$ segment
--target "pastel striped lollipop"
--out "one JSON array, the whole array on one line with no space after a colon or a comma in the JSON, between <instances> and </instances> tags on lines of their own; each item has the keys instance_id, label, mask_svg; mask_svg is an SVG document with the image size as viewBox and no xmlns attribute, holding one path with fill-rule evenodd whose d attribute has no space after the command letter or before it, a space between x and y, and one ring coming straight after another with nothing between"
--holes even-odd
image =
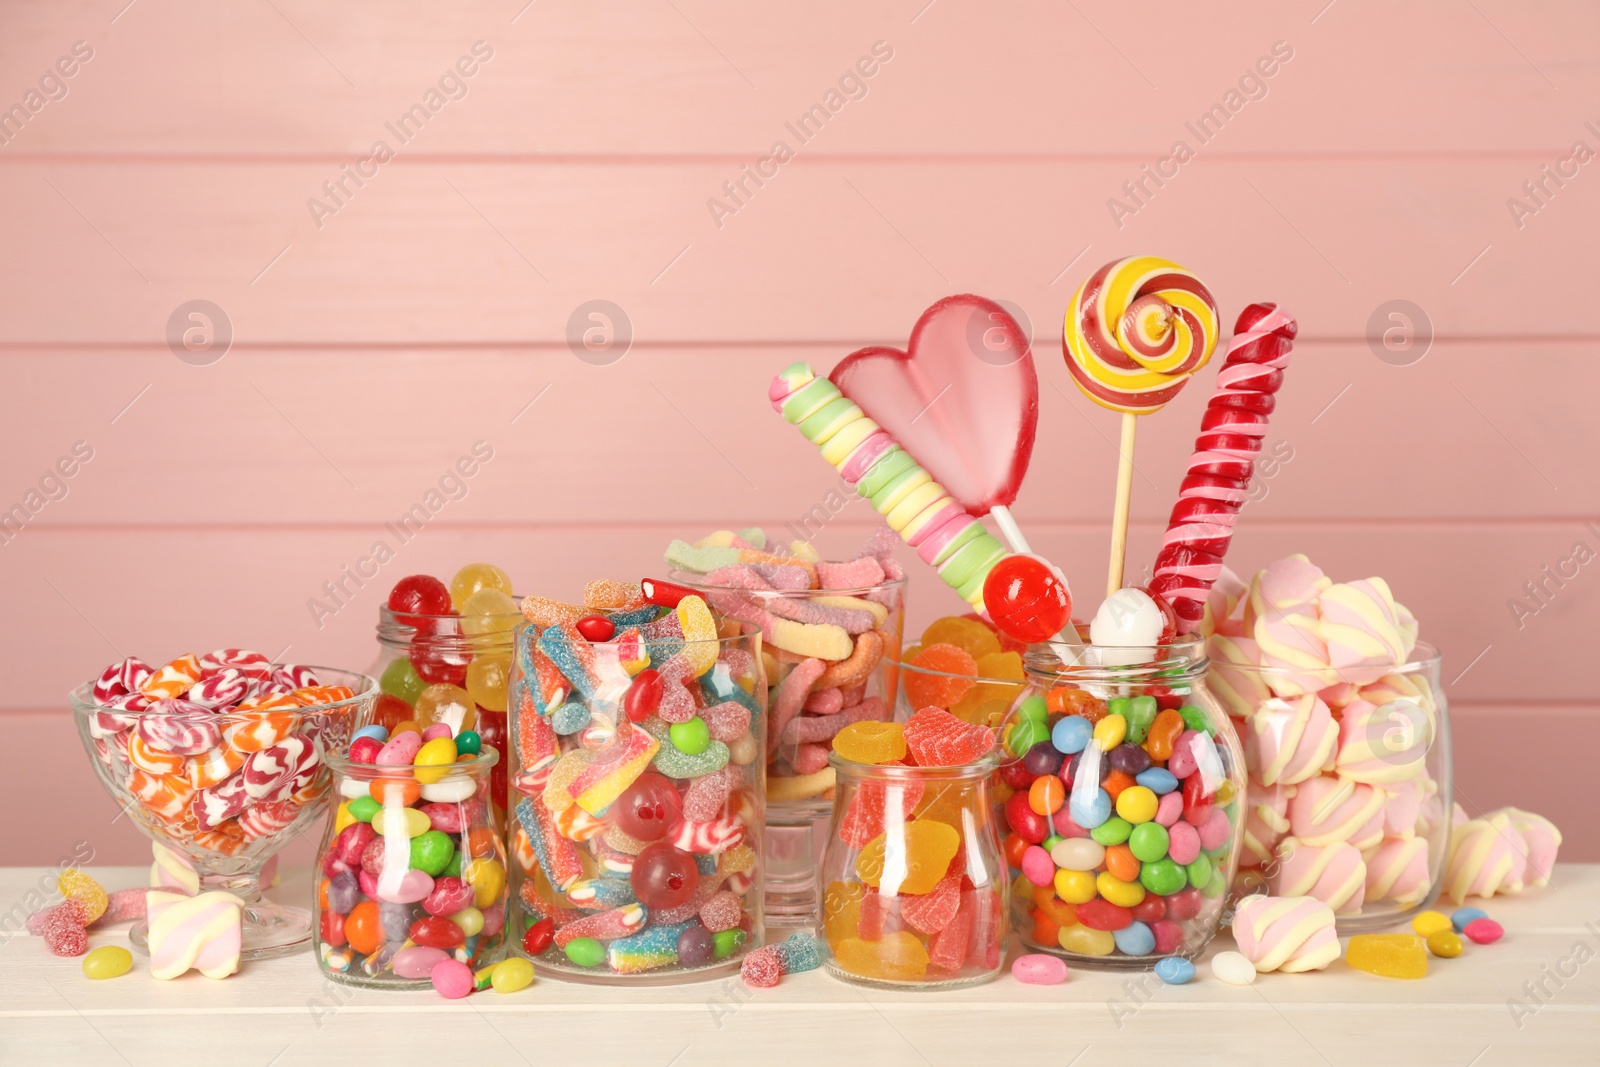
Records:
<instances>
[{"instance_id":1,"label":"pastel striped lollipop","mask_svg":"<svg viewBox=\"0 0 1600 1067\"><path fill-rule=\"evenodd\" d=\"M997 562L1008 554L1004 546L906 451L828 378L817 375L807 363L794 363L773 379L768 396L775 409L821 451L822 455L859 494L868 499L890 527L976 611L983 611L983 581Z\"/></svg>"}]
</instances>

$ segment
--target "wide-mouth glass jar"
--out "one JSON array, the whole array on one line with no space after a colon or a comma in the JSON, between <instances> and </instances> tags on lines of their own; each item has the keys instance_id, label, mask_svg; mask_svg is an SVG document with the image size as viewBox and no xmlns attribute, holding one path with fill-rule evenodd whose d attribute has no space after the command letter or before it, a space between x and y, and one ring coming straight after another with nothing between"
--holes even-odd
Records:
<instances>
[{"instance_id":1,"label":"wide-mouth glass jar","mask_svg":"<svg viewBox=\"0 0 1600 1067\"><path fill-rule=\"evenodd\" d=\"M241 960L267 959L304 950L311 940L313 925L310 912L263 899L260 874L267 861L323 814L332 788L329 755L348 746L353 730L370 720L379 687L368 675L332 668L269 664L261 670L292 669L297 682L340 698L297 707L289 697L274 698L257 709L216 712L186 701L169 702L187 710L167 711L161 701L142 711L96 702L91 684L80 685L69 694L75 725L101 784L141 831L188 861L199 877L200 891L223 890L244 900ZM130 941L143 951L147 945L147 924L139 921L130 932Z\"/></svg>"},{"instance_id":2,"label":"wide-mouth glass jar","mask_svg":"<svg viewBox=\"0 0 1600 1067\"><path fill-rule=\"evenodd\" d=\"M836 773L829 760L834 736L849 723L868 719L891 720L896 710L905 604L906 579L887 579L870 587L835 589L733 589L708 583L707 576L673 571L671 579L702 594L715 611L760 628L762 659L770 691L766 779L768 861L766 911L770 921L806 927L817 922L815 830L831 809Z\"/></svg>"},{"instance_id":3,"label":"wide-mouth glass jar","mask_svg":"<svg viewBox=\"0 0 1600 1067\"><path fill-rule=\"evenodd\" d=\"M425 727L435 721L449 722L453 732L472 730L479 734L485 746L495 749L502 758L492 771L491 794L495 826L507 825L508 784L507 693L512 661L514 631L527 622L518 611L485 615L428 615L396 612L381 605L376 633L379 653L369 672L378 681L381 692L375 708L375 722L389 730L408 720Z\"/></svg>"},{"instance_id":4,"label":"wide-mouth glass jar","mask_svg":"<svg viewBox=\"0 0 1600 1067\"><path fill-rule=\"evenodd\" d=\"M1195 636L1144 650L1060 643L1031 647L1025 659L1031 686L1008 718L1002 741L1008 761L1000 768L998 792L1007 861L1017 873L1012 892L1012 924L1025 946L1093 966L1146 968L1165 955L1198 955L1223 923L1226 898L1238 862L1245 780L1243 751L1222 707L1207 687L1205 645Z\"/></svg>"},{"instance_id":5,"label":"wide-mouth glass jar","mask_svg":"<svg viewBox=\"0 0 1600 1067\"><path fill-rule=\"evenodd\" d=\"M500 755L487 747L475 756L439 766L399 766L354 762L346 753L327 756L341 802L325 830L317 856L317 957L323 972L336 982L376 988L425 988L434 964L453 958L476 969L498 960L504 943L508 876L504 844L490 820L490 781Z\"/></svg>"},{"instance_id":6,"label":"wide-mouth glass jar","mask_svg":"<svg viewBox=\"0 0 1600 1067\"><path fill-rule=\"evenodd\" d=\"M856 763L834 754L831 759L839 780L819 882L822 901L822 928L831 952L825 966L833 976L853 983L907 989L951 989L992 980L1001 968L1008 879L1001 853L989 783L1000 758L993 753L971 764L953 767L913 767Z\"/></svg>"},{"instance_id":7,"label":"wide-mouth glass jar","mask_svg":"<svg viewBox=\"0 0 1600 1067\"><path fill-rule=\"evenodd\" d=\"M1246 641L1214 635L1210 641L1210 684L1242 737L1249 780L1244 813L1243 850L1235 897L1263 891L1282 896L1315 896L1333 908L1341 935L1391 928L1432 905L1439 895L1448 854L1453 806L1448 705L1440 684L1441 661L1437 648L1419 641L1406 663L1374 667L1293 669L1263 666Z\"/></svg>"},{"instance_id":8,"label":"wide-mouth glass jar","mask_svg":"<svg viewBox=\"0 0 1600 1067\"><path fill-rule=\"evenodd\" d=\"M568 980L621 984L659 984L698 980L737 971L744 954L764 943L763 848L767 692L758 630L735 620L720 619L714 637L686 639L671 625L644 624L618 640L587 642L574 627L520 627L511 682L513 911L519 948L545 972Z\"/></svg>"}]
</instances>

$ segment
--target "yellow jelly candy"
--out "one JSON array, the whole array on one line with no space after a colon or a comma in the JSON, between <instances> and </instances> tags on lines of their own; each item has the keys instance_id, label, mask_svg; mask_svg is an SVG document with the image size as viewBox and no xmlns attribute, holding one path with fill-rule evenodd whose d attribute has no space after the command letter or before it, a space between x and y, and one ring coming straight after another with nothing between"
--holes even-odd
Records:
<instances>
[{"instance_id":1,"label":"yellow jelly candy","mask_svg":"<svg viewBox=\"0 0 1600 1067\"><path fill-rule=\"evenodd\" d=\"M675 611L685 642L682 654L696 676L705 674L716 663L718 655L717 632L714 620L704 600L698 596L690 595L680 600Z\"/></svg>"},{"instance_id":2,"label":"yellow jelly candy","mask_svg":"<svg viewBox=\"0 0 1600 1067\"><path fill-rule=\"evenodd\" d=\"M418 696L414 705L415 722L420 730L436 723L444 723L450 726L453 735L476 728L476 705L467 690L448 683L438 683L427 687Z\"/></svg>"},{"instance_id":3,"label":"yellow jelly candy","mask_svg":"<svg viewBox=\"0 0 1600 1067\"><path fill-rule=\"evenodd\" d=\"M1447 928L1440 930L1436 930L1426 936L1426 945L1429 951L1434 955L1441 958L1457 958L1464 952L1464 944L1460 936L1455 933L1453 929Z\"/></svg>"},{"instance_id":4,"label":"yellow jelly candy","mask_svg":"<svg viewBox=\"0 0 1600 1067\"><path fill-rule=\"evenodd\" d=\"M495 965L491 973L491 983L494 990L499 993L507 994L519 991L531 985L534 979L534 970L531 963L519 957L509 957Z\"/></svg>"},{"instance_id":5,"label":"yellow jelly candy","mask_svg":"<svg viewBox=\"0 0 1600 1067\"><path fill-rule=\"evenodd\" d=\"M506 869L498 860L481 858L468 861L462 868L462 879L474 888L474 904L479 910L491 907L500 902L506 886Z\"/></svg>"},{"instance_id":6,"label":"yellow jelly candy","mask_svg":"<svg viewBox=\"0 0 1600 1067\"><path fill-rule=\"evenodd\" d=\"M976 660L1000 651L999 640L993 632L981 622L956 616L947 616L935 621L924 631L920 644L925 647L941 643L954 645L961 648Z\"/></svg>"},{"instance_id":7,"label":"yellow jelly candy","mask_svg":"<svg viewBox=\"0 0 1600 1067\"><path fill-rule=\"evenodd\" d=\"M82 961L82 968L85 975L92 979L105 979L118 977L129 972L133 962L131 953L126 949L119 946L107 945L95 949L87 954Z\"/></svg>"},{"instance_id":8,"label":"yellow jelly candy","mask_svg":"<svg viewBox=\"0 0 1600 1067\"><path fill-rule=\"evenodd\" d=\"M980 711L988 704L1003 703L1004 707L999 711L1002 718L1022 690L1025 677L1021 657L1017 652L995 652L976 659L978 675L981 680L968 693L948 709L959 718L982 725L992 725L987 714Z\"/></svg>"},{"instance_id":9,"label":"yellow jelly candy","mask_svg":"<svg viewBox=\"0 0 1600 1067\"><path fill-rule=\"evenodd\" d=\"M986 821L985 814L979 810L971 789L956 785L931 785L913 812L916 820L930 820L948 824L959 830L964 827L968 812L980 826Z\"/></svg>"},{"instance_id":10,"label":"yellow jelly candy","mask_svg":"<svg viewBox=\"0 0 1600 1067\"><path fill-rule=\"evenodd\" d=\"M922 895L932 891L944 875L960 844L961 836L955 828L943 822L921 820L902 825L892 840L887 832L870 840L857 857L855 871L862 881L889 894Z\"/></svg>"},{"instance_id":11,"label":"yellow jelly candy","mask_svg":"<svg viewBox=\"0 0 1600 1067\"><path fill-rule=\"evenodd\" d=\"M1100 896L1109 902L1120 907L1131 908L1144 901L1146 891L1142 883L1123 881L1107 872L1101 872L1096 877L1095 884Z\"/></svg>"},{"instance_id":12,"label":"yellow jelly candy","mask_svg":"<svg viewBox=\"0 0 1600 1067\"><path fill-rule=\"evenodd\" d=\"M1352 968L1380 976L1400 978L1422 978L1428 974L1428 961L1423 939L1413 934L1366 934L1351 937L1346 952L1346 961Z\"/></svg>"},{"instance_id":13,"label":"yellow jelly candy","mask_svg":"<svg viewBox=\"0 0 1600 1067\"><path fill-rule=\"evenodd\" d=\"M455 764L457 754L454 738L438 737L424 743L414 758L414 775L418 783L425 785L435 784L444 778L449 765Z\"/></svg>"},{"instance_id":14,"label":"yellow jelly candy","mask_svg":"<svg viewBox=\"0 0 1600 1067\"><path fill-rule=\"evenodd\" d=\"M1116 949L1114 935L1109 931L1094 929L1080 924L1062 928L1058 936L1058 941L1062 949L1083 955L1108 956Z\"/></svg>"},{"instance_id":15,"label":"yellow jelly candy","mask_svg":"<svg viewBox=\"0 0 1600 1067\"><path fill-rule=\"evenodd\" d=\"M834 737L833 749L841 758L859 763L876 765L904 759L907 751L903 728L899 723L867 720L853 723L846 726Z\"/></svg>"},{"instance_id":16,"label":"yellow jelly candy","mask_svg":"<svg viewBox=\"0 0 1600 1067\"><path fill-rule=\"evenodd\" d=\"M375 814L370 822L380 836L398 836L408 839L418 837L427 832L431 827L431 821L428 815L420 809L414 808L386 807Z\"/></svg>"},{"instance_id":17,"label":"yellow jelly candy","mask_svg":"<svg viewBox=\"0 0 1600 1067\"><path fill-rule=\"evenodd\" d=\"M1427 938L1437 932L1452 930L1453 926L1451 918L1440 912L1431 910L1422 912L1413 918L1411 925L1413 931L1418 935Z\"/></svg>"},{"instance_id":18,"label":"yellow jelly candy","mask_svg":"<svg viewBox=\"0 0 1600 1067\"><path fill-rule=\"evenodd\" d=\"M861 883L836 881L829 884L824 893L822 905L824 932L829 945L836 950L839 944L856 933L858 929L861 906L867 889Z\"/></svg>"},{"instance_id":19,"label":"yellow jelly candy","mask_svg":"<svg viewBox=\"0 0 1600 1067\"><path fill-rule=\"evenodd\" d=\"M1062 869L1057 871L1054 877L1054 886L1056 894L1064 901L1074 904L1082 904L1094 899L1097 894L1096 876L1093 872Z\"/></svg>"},{"instance_id":20,"label":"yellow jelly candy","mask_svg":"<svg viewBox=\"0 0 1600 1067\"><path fill-rule=\"evenodd\" d=\"M461 607L459 624L463 633L475 639L475 647L510 642L512 631L525 620L515 599L498 589L484 588L472 594Z\"/></svg>"},{"instance_id":21,"label":"yellow jelly candy","mask_svg":"<svg viewBox=\"0 0 1600 1067\"><path fill-rule=\"evenodd\" d=\"M835 955L838 966L849 973L863 977L894 981L916 980L925 976L929 962L928 952L918 937L909 931L902 930L885 936L881 941L866 941L856 938L846 938L838 944Z\"/></svg>"},{"instance_id":22,"label":"yellow jelly candy","mask_svg":"<svg viewBox=\"0 0 1600 1067\"><path fill-rule=\"evenodd\" d=\"M511 660L510 655L500 656L476 656L468 666L466 673L466 689L476 704L489 711L503 712L507 710L507 697Z\"/></svg>"},{"instance_id":23,"label":"yellow jelly candy","mask_svg":"<svg viewBox=\"0 0 1600 1067\"><path fill-rule=\"evenodd\" d=\"M484 589L494 589L509 597L513 592L511 580L504 570L495 565L483 563L472 563L464 566L454 575L450 583L450 594L453 607L459 612L465 613L463 607L473 595Z\"/></svg>"},{"instance_id":24,"label":"yellow jelly candy","mask_svg":"<svg viewBox=\"0 0 1600 1067\"><path fill-rule=\"evenodd\" d=\"M1102 751L1108 752L1120 745L1127 736L1127 722L1125 717L1120 714L1113 713L1105 716L1093 727L1093 739Z\"/></svg>"},{"instance_id":25,"label":"yellow jelly candy","mask_svg":"<svg viewBox=\"0 0 1600 1067\"><path fill-rule=\"evenodd\" d=\"M70 868L62 871L57 880L57 889L65 898L77 901L85 915L87 924L99 919L106 911L108 904L108 895L104 888L90 876L76 868Z\"/></svg>"},{"instance_id":26,"label":"yellow jelly candy","mask_svg":"<svg viewBox=\"0 0 1600 1067\"><path fill-rule=\"evenodd\" d=\"M334 829L335 836L348 826L358 821L350 812L350 801L343 801L336 810Z\"/></svg>"},{"instance_id":27,"label":"yellow jelly candy","mask_svg":"<svg viewBox=\"0 0 1600 1067\"><path fill-rule=\"evenodd\" d=\"M482 911L476 907L470 905L448 917L460 928L465 936L469 938L477 935L482 931L485 921Z\"/></svg>"}]
</instances>

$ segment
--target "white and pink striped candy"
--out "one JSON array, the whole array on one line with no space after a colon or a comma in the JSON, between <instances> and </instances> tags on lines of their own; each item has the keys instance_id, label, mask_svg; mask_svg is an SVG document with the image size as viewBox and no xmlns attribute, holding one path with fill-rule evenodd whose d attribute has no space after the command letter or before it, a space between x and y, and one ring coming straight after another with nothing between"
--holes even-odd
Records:
<instances>
[{"instance_id":1,"label":"white and pink striped candy","mask_svg":"<svg viewBox=\"0 0 1600 1067\"><path fill-rule=\"evenodd\" d=\"M672 845L682 851L700 854L716 855L741 843L745 836L745 825L736 817L730 815L707 821L685 819L674 831L670 838Z\"/></svg>"},{"instance_id":2,"label":"white and pink striped candy","mask_svg":"<svg viewBox=\"0 0 1600 1067\"><path fill-rule=\"evenodd\" d=\"M320 758L315 746L304 738L292 736L251 755L240 772L246 791L252 799L269 801L285 799L307 785L314 779Z\"/></svg>"},{"instance_id":3,"label":"white and pink striped candy","mask_svg":"<svg viewBox=\"0 0 1600 1067\"><path fill-rule=\"evenodd\" d=\"M197 756L207 753L221 742L221 732L214 717L207 707L182 699L175 698L156 701L147 713L139 716L136 729L139 736L151 749L184 756Z\"/></svg>"},{"instance_id":4,"label":"white and pink striped candy","mask_svg":"<svg viewBox=\"0 0 1600 1067\"><path fill-rule=\"evenodd\" d=\"M237 816L249 806L251 798L248 794L246 784L241 776L235 776L216 786L195 792L192 802L192 811L201 830L213 830L229 819Z\"/></svg>"},{"instance_id":5,"label":"white and pink striped candy","mask_svg":"<svg viewBox=\"0 0 1600 1067\"><path fill-rule=\"evenodd\" d=\"M289 827L304 809L286 800L272 803L256 804L245 809L238 816L239 825L247 840L253 840L278 834Z\"/></svg>"},{"instance_id":6,"label":"white and pink striped candy","mask_svg":"<svg viewBox=\"0 0 1600 1067\"><path fill-rule=\"evenodd\" d=\"M138 657L128 657L106 668L94 685L92 695L97 703L104 704L116 697L137 692L153 673L153 669Z\"/></svg>"}]
</instances>

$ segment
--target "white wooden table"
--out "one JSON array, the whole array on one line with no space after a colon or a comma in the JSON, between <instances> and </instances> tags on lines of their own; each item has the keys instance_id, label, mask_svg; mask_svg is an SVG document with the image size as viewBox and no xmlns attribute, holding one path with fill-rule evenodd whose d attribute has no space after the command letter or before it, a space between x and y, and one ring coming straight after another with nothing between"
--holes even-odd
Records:
<instances>
[{"instance_id":1,"label":"white wooden table","mask_svg":"<svg viewBox=\"0 0 1600 1067\"><path fill-rule=\"evenodd\" d=\"M0 1064L246 1065L317 1063L669 1067L728 1062L818 1065L825 1056L837 1063L1005 1065L1271 1063L1372 1067L1382 1063L1486 1067L1600 1062L1600 865L1565 865L1551 889L1481 904L1508 929L1501 944L1470 949L1458 960L1433 960L1429 978L1411 982L1381 979L1338 965L1313 975L1264 975L1250 988L1229 987L1213 979L1204 963L1194 983L1168 988L1151 978L1075 969L1065 985L1043 988L1020 985L1007 973L985 987L941 994L879 993L834 981L821 971L784 979L776 990L751 991L736 980L621 992L543 979L512 997L487 992L449 1003L430 992L390 993L350 989L323 981L309 954L252 965L221 983L192 974L173 982L151 981L139 956L132 974L109 982L87 981L77 960L55 958L26 933L0 943ZM7 911L45 873L37 869L0 869L0 899ZM110 888L142 884L143 870L104 867L93 872ZM273 895L285 901L308 898L308 872L296 870ZM91 945L126 943L125 925L92 935ZM1549 994L1531 1000L1523 983L1542 983Z\"/></svg>"}]
</instances>

